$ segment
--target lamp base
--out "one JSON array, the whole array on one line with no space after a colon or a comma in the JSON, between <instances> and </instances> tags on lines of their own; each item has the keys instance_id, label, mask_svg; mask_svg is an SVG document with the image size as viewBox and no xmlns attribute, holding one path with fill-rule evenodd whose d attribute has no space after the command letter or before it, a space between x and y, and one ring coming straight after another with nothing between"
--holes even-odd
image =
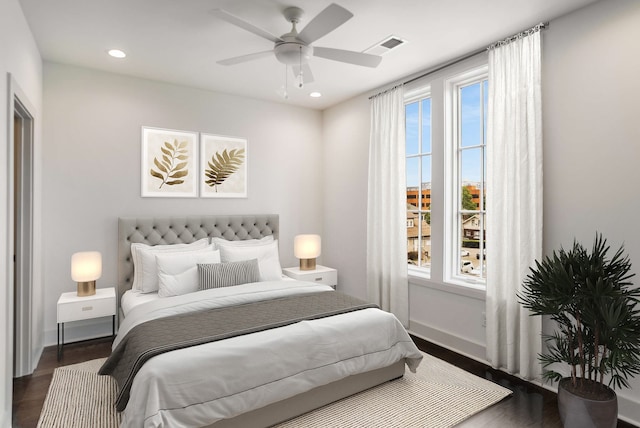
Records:
<instances>
[{"instance_id":1,"label":"lamp base","mask_svg":"<svg viewBox=\"0 0 640 428\"><path fill-rule=\"evenodd\" d=\"M95 281L82 282L78 282L77 285L77 296L82 297L94 295L96 294L96 281L94 280Z\"/></svg>"},{"instance_id":2,"label":"lamp base","mask_svg":"<svg viewBox=\"0 0 640 428\"><path fill-rule=\"evenodd\" d=\"M314 258L310 259L300 259L300 269L301 271L314 270L316 269L316 260L317 259Z\"/></svg>"}]
</instances>

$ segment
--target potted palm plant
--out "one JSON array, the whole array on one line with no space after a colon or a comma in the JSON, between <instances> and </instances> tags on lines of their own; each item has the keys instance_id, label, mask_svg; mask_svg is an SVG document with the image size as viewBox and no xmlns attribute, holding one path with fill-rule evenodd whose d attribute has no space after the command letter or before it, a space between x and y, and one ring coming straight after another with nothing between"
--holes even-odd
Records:
<instances>
[{"instance_id":1,"label":"potted palm plant","mask_svg":"<svg viewBox=\"0 0 640 428\"><path fill-rule=\"evenodd\" d=\"M630 273L631 263L622 246L610 259L607 255L610 248L601 234L596 234L591 253L575 240L571 250L560 249L536 264L523 283L523 290L518 296L520 303L534 315L545 315L555 322L555 330L551 335L543 335L548 351L538 356L544 369L543 379L558 382L558 407L564 427L617 427L617 397L613 388L629 387L628 379L640 373L640 305L636 306L640 297L640 289L633 287L630 281L634 274ZM555 370L568 365L571 374L567 376Z\"/></svg>"}]
</instances>

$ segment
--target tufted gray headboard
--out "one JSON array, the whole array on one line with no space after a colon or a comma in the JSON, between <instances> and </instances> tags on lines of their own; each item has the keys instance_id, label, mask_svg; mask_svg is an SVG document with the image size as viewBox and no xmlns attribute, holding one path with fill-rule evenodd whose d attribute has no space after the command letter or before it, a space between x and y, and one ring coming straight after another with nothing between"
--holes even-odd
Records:
<instances>
[{"instance_id":1,"label":"tufted gray headboard","mask_svg":"<svg viewBox=\"0 0 640 428\"><path fill-rule=\"evenodd\" d=\"M118 309L120 305L120 300L125 291L131 289L133 278L133 265L130 247L132 243L143 243L151 245L189 243L207 237L219 237L229 240L237 240L254 239L272 235L277 239L279 228L279 215L221 215L217 216L156 217L130 218L118 218Z\"/></svg>"}]
</instances>

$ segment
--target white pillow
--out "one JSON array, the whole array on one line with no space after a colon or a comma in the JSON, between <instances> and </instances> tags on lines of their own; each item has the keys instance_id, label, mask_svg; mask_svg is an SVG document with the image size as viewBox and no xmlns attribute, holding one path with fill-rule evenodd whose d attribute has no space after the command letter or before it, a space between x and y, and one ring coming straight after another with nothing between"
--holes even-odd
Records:
<instances>
[{"instance_id":1,"label":"white pillow","mask_svg":"<svg viewBox=\"0 0 640 428\"><path fill-rule=\"evenodd\" d=\"M282 269L279 261L278 244L278 240L269 241L249 246L236 246L232 244L218 243L218 247L220 251L222 262L230 262L246 260L257 259L260 271L260 281L278 280L282 279Z\"/></svg>"},{"instance_id":2,"label":"white pillow","mask_svg":"<svg viewBox=\"0 0 640 428\"><path fill-rule=\"evenodd\" d=\"M167 297L180 295L198 291L198 264L207 264L220 263L220 252L217 250L212 251L210 247L208 249L185 253L174 253L160 254L156 255L156 259L158 271L159 288L158 293L159 297Z\"/></svg>"},{"instance_id":3,"label":"white pillow","mask_svg":"<svg viewBox=\"0 0 640 428\"><path fill-rule=\"evenodd\" d=\"M267 242L273 242L274 239L273 235L268 235L264 237L259 239L235 240L231 241L223 238L215 237L211 238L211 243L217 247L218 244L232 246L246 246L259 245L263 244Z\"/></svg>"},{"instance_id":4,"label":"white pillow","mask_svg":"<svg viewBox=\"0 0 640 428\"><path fill-rule=\"evenodd\" d=\"M158 290L158 276L155 255L170 252L186 252L204 249L209 246L208 238L204 238L189 244L183 244L161 245L152 246L140 243L135 243L131 244L131 249L134 266L134 278L132 290L144 293L154 292Z\"/></svg>"}]
</instances>

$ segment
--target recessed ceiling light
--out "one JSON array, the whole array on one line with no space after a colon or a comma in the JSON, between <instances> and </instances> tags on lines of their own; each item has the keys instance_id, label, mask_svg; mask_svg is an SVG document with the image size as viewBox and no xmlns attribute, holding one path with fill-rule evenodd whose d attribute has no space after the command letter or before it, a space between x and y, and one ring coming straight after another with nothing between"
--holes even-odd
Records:
<instances>
[{"instance_id":1,"label":"recessed ceiling light","mask_svg":"<svg viewBox=\"0 0 640 428\"><path fill-rule=\"evenodd\" d=\"M317 98L322 96L323 95L319 92L311 92L309 95L310 97Z\"/></svg>"},{"instance_id":2,"label":"recessed ceiling light","mask_svg":"<svg viewBox=\"0 0 640 428\"><path fill-rule=\"evenodd\" d=\"M121 51L123 50L116 49L112 49L108 51L108 53L109 55L115 58L125 58L126 56L125 52Z\"/></svg>"}]
</instances>

